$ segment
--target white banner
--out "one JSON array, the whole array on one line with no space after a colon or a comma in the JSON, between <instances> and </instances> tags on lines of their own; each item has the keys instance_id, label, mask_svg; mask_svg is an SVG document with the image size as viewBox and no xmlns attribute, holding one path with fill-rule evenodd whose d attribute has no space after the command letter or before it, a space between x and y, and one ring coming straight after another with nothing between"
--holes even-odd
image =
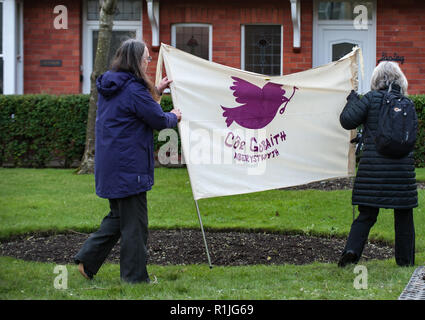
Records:
<instances>
[{"instance_id":1,"label":"white banner","mask_svg":"<svg viewBox=\"0 0 425 320\"><path fill-rule=\"evenodd\" d=\"M355 168L354 149L350 143L353 133L343 129L339 122L339 116L346 102L347 95L357 87L357 57L362 54L359 48L353 48L352 52L339 60L324 66L289 75L270 77L225 66L199 58L162 43L159 55L157 71L157 84L162 77L162 65L164 64L168 78L173 80L170 86L174 107L180 109L183 115L179 127L183 152L190 178L194 199L249 193L304 184L327 179L352 176Z\"/></svg>"}]
</instances>

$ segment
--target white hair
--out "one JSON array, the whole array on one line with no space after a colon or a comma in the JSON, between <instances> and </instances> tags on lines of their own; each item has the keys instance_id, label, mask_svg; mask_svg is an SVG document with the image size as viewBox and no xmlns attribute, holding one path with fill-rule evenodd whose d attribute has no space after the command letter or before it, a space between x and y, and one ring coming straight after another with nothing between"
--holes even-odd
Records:
<instances>
[{"instance_id":1,"label":"white hair","mask_svg":"<svg viewBox=\"0 0 425 320\"><path fill-rule=\"evenodd\" d=\"M396 62L390 61L382 61L376 67L373 72L371 79L371 90L381 90L386 89L391 90L393 84L397 84L400 88L402 94L407 95L408 82L404 74L399 66Z\"/></svg>"}]
</instances>

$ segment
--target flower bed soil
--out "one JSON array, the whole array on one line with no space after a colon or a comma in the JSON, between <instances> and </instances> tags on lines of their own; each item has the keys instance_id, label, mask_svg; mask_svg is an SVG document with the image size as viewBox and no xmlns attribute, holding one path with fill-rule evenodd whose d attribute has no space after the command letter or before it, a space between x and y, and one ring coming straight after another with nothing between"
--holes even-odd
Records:
<instances>
[{"instance_id":1,"label":"flower bed soil","mask_svg":"<svg viewBox=\"0 0 425 320\"><path fill-rule=\"evenodd\" d=\"M304 234L287 234L260 232L220 231L207 231L206 236L213 265L241 265L264 264L306 264L316 262L337 263L345 244L345 239L333 237L321 237ZM89 235L71 230L64 234L37 234L13 237L0 243L0 256L11 256L19 259L44 262L65 263L73 263L73 258ZM162 265L175 264L191 264L208 263L201 230L179 229L177 230L150 230L148 243L149 257L149 263ZM317 189L324 190L352 189L352 179L334 179L286 189L285 190ZM383 243L373 242L368 242L363 253L362 260L392 258L394 254L393 247ZM110 262L119 262L119 241L106 260ZM424 188L424 184L418 184L418 188Z\"/></svg>"}]
</instances>

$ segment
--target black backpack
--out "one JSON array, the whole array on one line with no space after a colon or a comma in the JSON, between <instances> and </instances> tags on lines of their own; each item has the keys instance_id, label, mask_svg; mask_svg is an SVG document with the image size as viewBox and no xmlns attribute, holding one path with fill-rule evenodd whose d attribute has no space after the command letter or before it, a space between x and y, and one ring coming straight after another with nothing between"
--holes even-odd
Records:
<instances>
[{"instance_id":1,"label":"black backpack","mask_svg":"<svg viewBox=\"0 0 425 320\"><path fill-rule=\"evenodd\" d=\"M392 158L400 158L409 154L414 148L416 140L418 122L414 103L408 98L402 94L390 91L385 93L382 102L379 112L378 127L374 136L371 131L371 133L374 139L377 151L384 156Z\"/></svg>"}]
</instances>

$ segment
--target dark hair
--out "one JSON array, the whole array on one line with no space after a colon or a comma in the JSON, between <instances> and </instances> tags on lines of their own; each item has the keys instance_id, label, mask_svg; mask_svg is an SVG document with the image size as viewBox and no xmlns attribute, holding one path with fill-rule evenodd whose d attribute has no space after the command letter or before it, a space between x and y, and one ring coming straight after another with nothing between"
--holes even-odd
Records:
<instances>
[{"instance_id":1,"label":"dark hair","mask_svg":"<svg viewBox=\"0 0 425 320\"><path fill-rule=\"evenodd\" d=\"M122 43L116 52L111 64L111 70L116 71L120 71L129 72L135 75L139 79L143 80L144 83L150 92L152 96L157 101L159 98L157 91L152 82L148 79L147 75L143 71L142 66L142 62L143 56L146 46L145 42L134 39L128 39Z\"/></svg>"}]
</instances>

